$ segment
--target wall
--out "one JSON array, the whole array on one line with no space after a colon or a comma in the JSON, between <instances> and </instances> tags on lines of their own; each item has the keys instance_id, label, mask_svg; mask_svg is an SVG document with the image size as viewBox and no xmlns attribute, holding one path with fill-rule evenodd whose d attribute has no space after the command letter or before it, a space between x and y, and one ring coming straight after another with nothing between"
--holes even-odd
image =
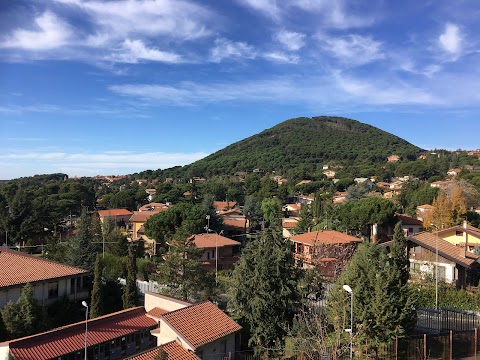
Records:
<instances>
[{"instance_id":1,"label":"wall","mask_svg":"<svg viewBox=\"0 0 480 360\"><path fill-rule=\"evenodd\" d=\"M235 352L235 334L231 334L214 342L205 345L197 349L195 353L200 356L201 354L203 360L214 359L219 359L221 356L228 357L228 354L231 353L233 359ZM225 339L226 343L225 349L222 343Z\"/></svg>"},{"instance_id":2,"label":"wall","mask_svg":"<svg viewBox=\"0 0 480 360\"><path fill-rule=\"evenodd\" d=\"M8 344L6 345L0 345L0 360L8 360L10 359L9 354L9 348Z\"/></svg>"},{"instance_id":3,"label":"wall","mask_svg":"<svg viewBox=\"0 0 480 360\"><path fill-rule=\"evenodd\" d=\"M175 340L185 349L193 351L195 350L183 339L165 322L161 319L159 323L159 329L160 329L159 333L152 333L157 339L157 346L167 343L171 341Z\"/></svg>"},{"instance_id":4,"label":"wall","mask_svg":"<svg viewBox=\"0 0 480 360\"><path fill-rule=\"evenodd\" d=\"M167 296L149 292L145 292L145 302L144 307L147 312L151 310L156 307L160 308L169 312L183 308L192 305L191 303L178 299Z\"/></svg>"}]
</instances>

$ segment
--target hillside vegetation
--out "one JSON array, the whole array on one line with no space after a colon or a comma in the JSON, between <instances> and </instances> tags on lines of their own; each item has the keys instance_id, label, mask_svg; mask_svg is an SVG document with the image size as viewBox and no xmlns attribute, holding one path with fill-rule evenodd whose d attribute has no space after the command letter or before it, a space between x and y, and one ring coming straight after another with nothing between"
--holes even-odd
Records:
<instances>
[{"instance_id":1,"label":"hillside vegetation","mask_svg":"<svg viewBox=\"0 0 480 360\"><path fill-rule=\"evenodd\" d=\"M303 117L285 121L260 133L233 144L184 168L194 175L205 175L230 174L239 171L251 171L258 168L268 171L280 171L304 165L312 166L318 166L328 162L345 165L362 163L366 164L383 163L387 161L387 157L393 154L399 155L404 159L414 160L423 150L396 136L369 125L353 120L344 118L323 116L310 118Z\"/></svg>"}]
</instances>

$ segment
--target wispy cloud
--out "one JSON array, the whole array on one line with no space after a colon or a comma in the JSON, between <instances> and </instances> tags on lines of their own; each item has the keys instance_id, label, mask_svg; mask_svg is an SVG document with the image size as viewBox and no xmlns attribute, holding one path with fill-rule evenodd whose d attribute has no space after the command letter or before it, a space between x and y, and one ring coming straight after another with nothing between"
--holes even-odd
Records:
<instances>
[{"instance_id":1,"label":"wispy cloud","mask_svg":"<svg viewBox=\"0 0 480 360\"><path fill-rule=\"evenodd\" d=\"M447 52L454 55L458 55L462 49L462 36L459 27L455 24L447 23L444 28L443 33L439 36L438 41L442 49Z\"/></svg>"},{"instance_id":2,"label":"wispy cloud","mask_svg":"<svg viewBox=\"0 0 480 360\"><path fill-rule=\"evenodd\" d=\"M6 166L5 170L0 169L0 178L4 179L12 177L7 172L13 169L16 174L21 174L23 168L28 168L28 174L32 175L32 172L42 173L65 172L70 175L87 176L110 173L121 174L129 173L147 169L169 168L169 167L186 165L209 155L203 152L185 153L147 152L144 153L112 150L101 153L77 153L55 152L43 152L9 153L4 151L0 155L0 162Z\"/></svg>"},{"instance_id":3,"label":"wispy cloud","mask_svg":"<svg viewBox=\"0 0 480 360\"><path fill-rule=\"evenodd\" d=\"M220 62L225 59L229 59L234 58L239 59L243 58L250 59L254 59L257 55L254 47L244 42L234 42L227 39L215 39L215 46L211 49L210 53L210 57L211 61L216 62Z\"/></svg>"},{"instance_id":4,"label":"wispy cloud","mask_svg":"<svg viewBox=\"0 0 480 360\"><path fill-rule=\"evenodd\" d=\"M287 50L292 51L296 51L301 49L305 44L305 34L291 31L283 30L275 34L276 40L282 44Z\"/></svg>"},{"instance_id":5,"label":"wispy cloud","mask_svg":"<svg viewBox=\"0 0 480 360\"><path fill-rule=\"evenodd\" d=\"M142 40L134 40L126 39L119 50L113 53L105 59L107 59L111 61L123 63L128 63L135 64L142 60L170 63L180 63L184 61L180 55L170 52L162 51L155 48L148 48Z\"/></svg>"},{"instance_id":6,"label":"wispy cloud","mask_svg":"<svg viewBox=\"0 0 480 360\"><path fill-rule=\"evenodd\" d=\"M0 42L0 47L9 48L18 48L26 50L37 51L50 50L64 46L71 41L73 32L70 26L56 15L50 11L46 11L42 14L34 18L34 26L32 30L22 29L16 29L12 34L5 37L3 41Z\"/></svg>"},{"instance_id":7,"label":"wispy cloud","mask_svg":"<svg viewBox=\"0 0 480 360\"><path fill-rule=\"evenodd\" d=\"M379 59L384 59L385 57L381 49L382 44L369 36L363 36L355 34L351 34L341 37L330 37L320 33L317 37L319 40L323 49L332 56L349 65L363 65Z\"/></svg>"}]
</instances>

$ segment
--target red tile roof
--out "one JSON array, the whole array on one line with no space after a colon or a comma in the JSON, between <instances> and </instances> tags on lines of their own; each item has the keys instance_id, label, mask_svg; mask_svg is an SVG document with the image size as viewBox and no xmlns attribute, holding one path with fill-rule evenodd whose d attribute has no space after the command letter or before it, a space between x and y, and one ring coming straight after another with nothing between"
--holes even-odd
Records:
<instances>
[{"instance_id":1,"label":"red tile roof","mask_svg":"<svg viewBox=\"0 0 480 360\"><path fill-rule=\"evenodd\" d=\"M241 330L241 326L231 319L211 302L205 302L194 305L171 312L162 316L162 318L175 329L177 333L181 334L185 340L191 344L193 348L197 348L214 341Z\"/></svg>"},{"instance_id":2,"label":"red tile roof","mask_svg":"<svg viewBox=\"0 0 480 360\"><path fill-rule=\"evenodd\" d=\"M232 201L228 202L220 201L214 201L213 204L216 210L218 211L222 211L227 210L233 208L237 206L237 202Z\"/></svg>"},{"instance_id":3,"label":"red tile roof","mask_svg":"<svg viewBox=\"0 0 480 360\"><path fill-rule=\"evenodd\" d=\"M147 312L147 316L148 315L157 319L158 319L163 315L167 313L168 313L168 311L158 307L156 307Z\"/></svg>"},{"instance_id":4,"label":"red tile roof","mask_svg":"<svg viewBox=\"0 0 480 360\"><path fill-rule=\"evenodd\" d=\"M134 211L133 215L130 217L129 222L145 222L153 215L163 210L164 209L158 208L155 209L151 211Z\"/></svg>"},{"instance_id":5,"label":"red tile roof","mask_svg":"<svg viewBox=\"0 0 480 360\"><path fill-rule=\"evenodd\" d=\"M421 221L406 214L401 214L397 213L395 214L401 222L402 225L416 225L421 226L423 225L422 221Z\"/></svg>"},{"instance_id":6,"label":"red tile roof","mask_svg":"<svg viewBox=\"0 0 480 360\"><path fill-rule=\"evenodd\" d=\"M197 248L213 248L217 247L238 246L242 244L239 242L220 235L210 233L208 234L198 234L193 236L193 240Z\"/></svg>"},{"instance_id":7,"label":"red tile roof","mask_svg":"<svg viewBox=\"0 0 480 360\"><path fill-rule=\"evenodd\" d=\"M319 244L338 244L353 243L362 242L362 240L352 236L339 232L332 230L326 230L324 231L320 231L310 232L290 237L292 241L306 244L310 245Z\"/></svg>"},{"instance_id":8,"label":"red tile roof","mask_svg":"<svg viewBox=\"0 0 480 360\"><path fill-rule=\"evenodd\" d=\"M106 217L123 216L127 216L132 215L132 212L126 209L110 209L106 210L98 210L98 213L100 217Z\"/></svg>"},{"instance_id":9,"label":"red tile roof","mask_svg":"<svg viewBox=\"0 0 480 360\"><path fill-rule=\"evenodd\" d=\"M200 360L200 358L193 353L185 349L175 341L172 341L161 346L138 355L128 358L128 360L155 360L157 357L161 348L163 348L168 355L168 360Z\"/></svg>"},{"instance_id":10,"label":"red tile roof","mask_svg":"<svg viewBox=\"0 0 480 360\"><path fill-rule=\"evenodd\" d=\"M149 203L144 205L139 208L139 211L150 211L153 209L160 209L164 210L168 209L169 206L167 204L161 203Z\"/></svg>"},{"instance_id":11,"label":"red tile roof","mask_svg":"<svg viewBox=\"0 0 480 360\"><path fill-rule=\"evenodd\" d=\"M282 220L282 227L285 229L294 229L296 226L298 222L297 220L293 220L285 221L287 220Z\"/></svg>"},{"instance_id":12,"label":"red tile roof","mask_svg":"<svg viewBox=\"0 0 480 360\"><path fill-rule=\"evenodd\" d=\"M73 324L43 333L19 339L12 340L8 342L11 353L15 360L39 360L56 358L83 349L85 345L85 321ZM88 329L87 346L91 346L95 345L142 330L154 328L158 324L155 320L150 318L145 315L145 311L143 307L137 307L104 316L88 321Z\"/></svg>"},{"instance_id":13,"label":"red tile roof","mask_svg":"<svg viewBox=\"0 0 480 360\"><path fill-rule=\"evenodd\" d=\"M476 255L467 251L465 256L465 249L458 247L439 237L437 237L436 233L423 232L416 235L408 237L409 240L431 251L436 252L437 246L439 255L444 257L454 262L462 265L468 267L475 263L479 257Z\"/></svg>"},{"instance_id":14,"label":"red tile roof","mask_svg":"<svg viewBox=\"0 0 480 360\"><path fill-rule=\"evenodd\" d=\"M235 218L232 217L228 218L224 218L223 221L223 225L226 227L233 228L237 228L242 229L245 227L246 219L244 218Z\"/></svg>"},{"instance_id":15,"label":"red tile roof","mask_svg":"<svg viewBox=\"0 0 480 360\"><path fill-rule=\"evenodd\" d=\"M44 259L43 258L35 257L13 250L8 250L4 248L0 248L0 263L2 266L0 273L0 287L7 286L11 286L39 281L83 274L89 273L88 271L78 268L69 266Z\"/></svg>"}]
</instances>

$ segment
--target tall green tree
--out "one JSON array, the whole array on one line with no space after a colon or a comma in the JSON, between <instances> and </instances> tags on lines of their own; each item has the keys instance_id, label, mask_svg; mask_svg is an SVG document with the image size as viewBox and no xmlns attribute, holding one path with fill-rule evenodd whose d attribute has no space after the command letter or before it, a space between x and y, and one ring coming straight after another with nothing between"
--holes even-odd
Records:
<instances>
[{"instance_id":1,"label":"tall green tree","mask_svg":"<svg viewBox=\"0 0 480 360\"><path fill-rule=\"evenodd\" d=\"M45 329L46 320L45 311L38 303L34 296L33 288L31 284L26 284L23 288L20 296L16 304L9 302L1 312L4 325L7 332L10 338L16 338L31 335L41 331Z\"/></svg>"},{"instance_id":2,"label":"tall green tree","mask_svg":"<svg viewBox=\"0 0 480 360\"><path fill-rule=\"evenodd\" d=\"M415 318L414 301L407 284L403 283L401 270L396 266L395 262L390 260L383 248L375 244L361 244L357 250L351 262L336 282L330 294L328 305L328 316L335 329L340 342L340 337L344 336L344 342L350 341L342 329L350 328L350 295L341 287L345 284L351 287L353 294L353 327L355 343L358 347L368 343L368 350L376 354L379 345L388 343L394 340L396 336L403 336L413 329Z\"/></svg>"},{"instance_id":3,"label":"tall green tree","mask_svg":"<svg viewBox=\"0 0 480 360\"><path fill-rule=\"evenodd\" d=\"M170 242L168 251L164 257L164 261L160 266L158 279L159 283L166 285L168 294L180 297L184 299L198 299L202 298L202 292L209 287L213 280L210 273L203 269L200 260L203 250L196 247L190 234L186 229L180 228Z\"/></svg>"},{"instance_id":4,"label":"tall green tree","mask_svg":"<svg viewBox=\"0 0 480 360\"><path fill-rule=\"evenodd\" d=\"M394 228L393 243L390 249L390 258L393 265L397 268L400 273L400 277L402 285L406 285L410 277L409 271L409 267L410 263L407 255L406 248L406 243L404 233L401 227L401 222L398 222Z\"/></svg>"},{"instance_id":5,"label":"tall green tree","mask_svg":"<svg viewBox=\"0 0 480 360\"><path fill-rule=\"evenodd\" d=\"M97 250L97 246L92 243L91 222L91 218L84 207L77 227L77 234L70 242L67 256L67 260L70 265L91 271L92 271L93 273Z\"/></svg>"},{"instance_id":6,"label":"tall green tree","mask_svg":"<svg viewBox=\"0 0 480 360\"><path fill-rule=\"evenodd\" d=\"M277 228L277 229L281 227L282 209L282 203L278 199L270 198L265 198L261 204L261 211L262 211L265 223L265 228Z\"/></svg>"},{"instance_id":7,"label":"tall green tree","mask_svg":"<svg viewBox=\"0 0 480 360\"><path fill-rule=\"evenodd\" d=\"M118 227L114 227L110 233L106 237L106 241L105 248L106 252L108 252L116 256L125 256L128 252L128 241L126 236L122 233Z\"/></svg>"},{"instance_id":8,"label":"tall green tree","mask_svg":"<svg viewBox=\"0 0 480 360\"><path fill-rule=\"evenodd\" d=\"M123 298L122 296L124 310L125 309L130 308L136 306L136 298L137 294L136 287L137 272L136 259L136 250L134 245L130 245L128 254L127 263L127 273L126 284L124 288Z\"/></svg>"},{"instance_id":9,"label":"tall green tree","mask_svg":"<svg viewBox=\"0 0 480 360\"><path fill-rule=\"evenodd\" d=\"M277 340L282 340L286 334L287 329L293 320L294 309L299 300L300 295L297 289L297 283L299 274L295 266L290 242L282 237L281 233L275 230L267 230L262 233L262 236L248 243L243 252L240 260L233 272L230 292L232 313L240 319L246 322L251 330L249 341L250 345L261 347L271 346Z\"/></svg>"},{"instance_id":10,"label":"tall green tree","mask_svg":"<svg viewBox=\"0 0 480 360\"><path fill-rule=\"evenodd\" d=\"M101 255L97 254L95 265L94 280L91 298L90 313L90 318L92 319L97 317L103 315L104 311L103 306L103 265Z\"/></svg>"}]
</instances>

